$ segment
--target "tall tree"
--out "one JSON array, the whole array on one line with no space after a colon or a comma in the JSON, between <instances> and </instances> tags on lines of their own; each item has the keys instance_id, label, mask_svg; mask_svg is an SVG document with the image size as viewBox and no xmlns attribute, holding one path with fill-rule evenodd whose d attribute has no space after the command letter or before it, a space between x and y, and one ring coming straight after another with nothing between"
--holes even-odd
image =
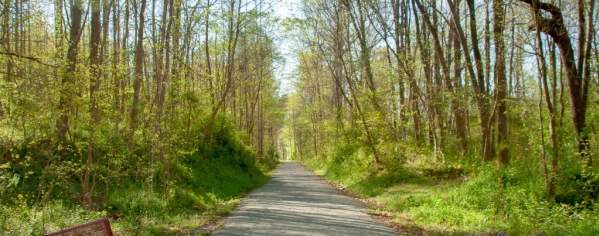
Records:
<instances>
[{"instance_id":1,"label":"tall tree","mask_svg":"<svg viewBox=\"0 0 599 236\"><path fill-rule=\"evenodd\" d=\"M61 115L57 122L57 128L58 140L65 143L69 129L69 118L72 107L72 97L77 91L73 91L75 81L78 77L77 72L78 56L79 52L78 48L82 33L82 21L83 5L82 0L72 0L70 10L70 29L67 53L67 63L64 75L62 76L61 83L61 87L59 103L59 110Z\"/></svg>"},{"instance_id":2,"label":"tall tree","mask_svg":"<svg viewBox=\"0 0 599 236\"><path fill-rule=\"evenodd\" d=\"M584 0L579 0L577 6L578 6L579 46L578 64L577 65L574 51L568 31L565 24L561 10L556 5L535 0L519 0L522 2L529 4L536 20L534 25L540 31L550 36L557 45L560 51L560 56L568 83L570 98L570 104L572 112L572 118L578 141L578 149L581 156L586 159L587 165L591 165L591 157L588 152L589 145L588 136L586 129L586 115L588 100L588 91L591 80L589 64L590 52L588 53L592 40L594 8L595 1L589 1L587 5ZM544 13L550 14L549 18ZM586 15L584 9L588 9Z\"/></svg>"},{"instance_id":3,"label":"tall tree","mask_svg":"<svg viewBox=\"0 0 599 236\"><path fill-rule=\"evenodd\" d=\"M476 17L476 8L474 4L474 0L466 0L469 12L469 22L471 46L468 45L468 41L465 33L459 21L459 12L454 0L447 0L452 16L452 20L451 25L457 32L462 49L464 52L464 58L466 63L466 67L471 81L470 83L475 94L475 99L477 103L479 111L482 141L482 155L485 160L489 160L493 158L494 154L494 147L492 139L492 116L489 102L487 84L485 77L483 62L480 50ZM475 61L472 60L470 51L471 51Z\"/></svg>"},{"instance_id":4,"label":"tall tree","mask_svg":"<svg viewBox=\"0 0 599 236\"><path fill-rule=\"evenodd\" d=\"M145 16L146 0L140 0L138 8L139 22L138 20L137 36L135 50L135 77L133 86L134 92L133 96L133 100L130 113L130 142L132 142L133 135L138 126L138 120L137 116L140 109L140 97L142 81L144 74L143 75L144 53L144 47L143 43L144 39Z\"/></svg>"},{"instance_id":5,"label":"tall tree","mask_svg":"<svg viewBox=\"0 0 599 236\"><path fill-rule=\"evenodd\" d=\"M92 203L91 195L90 176L92 172L94 146L96 126L100 119L97 104L97 93L100 86L101 70L101 57L100 44L102 27L100 18L101 14L101 0L91 0L91 21L90 46L90 50L89 61L92 73L90 77L89 92L90 103L89 112L91 116L90 123L90 136L88 141L87 156L83 173L82 193L85 204L90 208Z\"/></svg>"},{"instance_id":6,"label":"tall tree","mask_svg":"<svg viewBox=\"0 0 599 236\"><path fill-rule=\"evenodd\" d=\"M496 111L497 127L498 132L497 141L499 144L498 162L501 168L509 162L509 144L507 110L507 83L505 65L505 48L503 32L505 28L505 16L503 0L493 0L493 10L494 14L493 27L493 32L495 44L495 64L494 69L495 81Z\"/></svg>"}]
</instances>

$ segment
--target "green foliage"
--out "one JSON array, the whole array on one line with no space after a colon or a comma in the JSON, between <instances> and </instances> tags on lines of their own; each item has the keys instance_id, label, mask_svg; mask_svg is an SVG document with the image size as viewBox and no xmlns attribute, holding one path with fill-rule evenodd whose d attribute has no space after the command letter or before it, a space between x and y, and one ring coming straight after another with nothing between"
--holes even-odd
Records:
<instances>
[{"instance_id":1,"label":"green foliage","mask_svg":"<svg viewBox=\"0 0 599 236\"><path fill-rule=\"evenodd\" d=\"M360 196L383 204L383 208L378 210L390 212L397 223L419 228L431 233L454 234L489 232L506 232L516 235L526 235L538 233L549 235L593 235L599 233L599 228L595 223L599 218L599 214L596 201L591 199L594 193L594 178L589 176L585 178L578 176L571 180L565 178L560 185L560 189L575 192L571 196L588 196L584 206L580 204L560 204L547 199L543 183L537 168L530 168L531 162L527 159L517 159L508 169L501 173L491 164L479 162L463 171L461 164L453 162L439 165L438 160L429 155L411 156L402 169L372 173L372 169L368 167L369 158L365 157L359 145L343 144L336 148L330 158L318 157L306 159L306 163L330 179L341 184ZM499 185L498 180L501 174L507 181L506 187L502 189Z\"/></svg>"},{"instance_id":2,"label":"green foliage","mask_svg":"<svg viewBox=\"0 0 599 236\"><path fill-rule=\"evenodd\" d=\"M74 145L63 145L59 151L56 144L49 140L32 140L19 143L14 145L6 142L0 146L0 152L6 161L0 170L0 183L3 188L2 192L6 196L21 194L30 203L43 197L68 197L69 187L75 180L71 177L81 169L81 148ZM12 205L14 198L0 198L1 201Z\"/></svg>"},{"instance_id":3,"label":"green foliage","mask_svg":"<svg viewBox=\"0 0 599 236\"><path fill-rule=\"evenodd\" d=\"M69 220L63 227L81 223L99 216L110 216L121 234L170 234L182 228L196 227L232 208L235 202L243 193L265 181L265 173L274 168L278 160L277 135L283 120L285 100L278 95L274 64L279 59L270 25L279 23L267 9L255 6L235 12L241 2L209 4L199 2L194 8L184 8L184 2L173 2L172 11L162 12L166 7L156 7L157 14L168 18L168 24L151 19L155 14L129 15L126 21L111 17L101 24L82 24L79 32L75 32L78 16L64 17L78 8L87 9L92 2L77 4L5 1L3 11L3 33L0 81L0 204L2 215L0 234L40 235L53 223ZM133 24L150 29L146 36L161 32L161 40L141 40L139 47L131 36L138 34ZM25 215L39 215L54 210L58 212L73 211L73 216L55 215L48 219L41 216L47 224L39 224L35 216L28 225ZM141 5L131 6L121 0L114 3L128 7L106 9L105 15L117 15L140 10ZM230 34L220 22L245 21ZM97 38L95 34L79 34L91 29L109 33L110 37ZM206 33L206 42L196 40L198 29ZM47 8L53 8L53 17L45 17ZM144 55L143 61L135 59L135 55ZM11 214L24 216L7 220ZM14 227L24 227L23 231L16 232ZM185 217L201 219L193 222ZM212 9L231 9L220 12ZM226 57L224 65L218 61Z\"/></svg>"},{"instance_id":4,"label":"green foliage","mask_svg":"<svg viewBox=\"0 0 599 236\"><path fill-rule=\"evenodd\" d=\"M599 174L586 171L581 172L570 175L565 179L563 181L563 185L569 188L562 188L560 193L557 194L555 199L557 203L567 204L567 205L579 207L584 207L592 209L594 204L599 198Z\"/></svg>"},{"instance_id":5,"label":"green foliage","mask_svg":"<svg viewBox=\"0 0 599 236\"><path fill-rule=\"evenodd\" d=\"M49 231L54 231L74 225L79 224L102 217L106 213L99 211L90 211L78 206L73 206L57 201L50 202L42 206L31 206L25 202L22 195L18 195L13 204L9 205L0 204L0 232L4 235L10 236L35 235L41 235Z\"/></svg>"},{"instance_id":6,"label":"green foliage","mask_svg":"<svg viewBox=\"0 0 599 236\"><path fill-rule=\"evenodd\" d=\"M9 157L11 161L0 166L1 201L0 224L2 231L17 235L35 235L81 223L104 216L112 217L118 231L157 235L162 235L169 232L169 227L163 227L174 219L185 221L185 217L198 217L207 220L211 217L224 213L222 209L232 209L232 203L244 193L264 183L267 179L265 172L275 167L278 160L274 154L260 158L247 146L243 144L230 122L223 118L214 125L213 144L207 145L207 140L201 140L201 131L206 130L202 124L194 127L195 143L178 143L180 151L194 147L195 151L183 152L176 156L169 156L169 161L164 165L158 165L154 168L140 169L134 166L154 165L148 157L152 153L151 148L138 143L130 155L137 158L125 158L128 152L125 148L121 153L109 152L110 147L117 147L124 144L118 140L103 140L98 142L96 153L113 157L102 165L95 165L93 170L102 185L95 189L94 195L98 204L95 210L84 209L77 204L80 190L81 161L86 145L69 144L58 147L51 142L33 141L13 146L6 144L2 146L2 156ZM198 227L203 222L192 222L179 227L186 228ZM134 176L142 174L143 178ZM14 198L8 196L19 196Z\"/></svg>"},{"instance_id":7,"label":"green foliage","mask_svg":"<svg viewBox=\"0 0 599 236\"><path fill-rule=\"evenodd\" d=\"M308 48L300 54L298 90L290 99L290 119L286 136L291 143L290 152L292 157L305 163L326 177L362 197L381 203L382 211L387 211L397 223L433 234L468 234L505 232L515 235L596 235L598 230L597 221L598 210L599 178L596 171L599 146L599 136L596 131L599 118L596 104L589 104L587 121L591 152L595 167L587 167L577 152L577 137L574 131L566 93L561 101L554 101L559 111L556 118L557 126L553 133L557 136L558 146L555 150L551 142L548 111L536 89L536 79L529 75L524 81L531 96L517 96L508 101L509 139L510 163L500 169L495 160L486 162L480 157L482 139L479 113L473 101L462 101L468 111L466 149L458 136L450 101L452 94L442 90L425 96L419 112L421 138L417 137L412 108L407 108L406 120L400 120L394 104L399 100L385 86L396 82L392 71L386 66L387 61L372 60L377 85L381 86L378 99L386 105L380 113L370 100L372 94L365 87L358 85L354 96L348 100L361 106L361 113L354 106L344 103L341 111L331 112L337 108L332 104L318 102L319 97L336 96L331 90L316 91L312 88L328 83L322 77L330 76L315 62L328 57L320 51ZM556 196L548 196L546 181L552 170L552 154L557 154ZM379 164L375 165L373 146L378 152ZM405 129L391 127L393 119ZM366 129L373 134L373 140L368 140ZM380 115L387 111L392 118Z\"/></svg>"}]
</instances>

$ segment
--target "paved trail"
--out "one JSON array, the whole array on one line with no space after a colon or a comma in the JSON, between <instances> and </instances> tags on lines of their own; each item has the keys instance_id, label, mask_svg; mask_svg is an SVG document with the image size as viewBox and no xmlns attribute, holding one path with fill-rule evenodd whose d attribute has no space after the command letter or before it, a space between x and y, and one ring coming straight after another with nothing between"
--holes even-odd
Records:
<instances>
[{"instance_id":1,"label":"paved trail","mask_svg":"<svg viewBox=\"0 0 599 236\"><path fill-rule=\"evenodd\" d=\"M237 235L375 235L396 235L394 230L375 221L367 212L367 208L360 202L350 197L341 194L323 180L299 164L291 162L286 162L281 164L274 173L270 182L250 194L242 200L240 205L230 216L226 218L224 227L213 234L218 236Z\"/></svg>"}]
</instances>

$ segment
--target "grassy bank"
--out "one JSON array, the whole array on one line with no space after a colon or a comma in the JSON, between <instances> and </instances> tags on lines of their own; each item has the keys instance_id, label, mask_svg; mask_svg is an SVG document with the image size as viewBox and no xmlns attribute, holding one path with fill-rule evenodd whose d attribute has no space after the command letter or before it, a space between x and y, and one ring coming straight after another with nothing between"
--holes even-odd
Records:
<instances>
[{"instance_id":1,"label":"grassy bank","mask_svg":"<svg viewBox=\"0 0 599 236\"><path fill-rule=\"evenodd\" d=\"M237 133L227 126L222 126L214 134L214 139L211 145L196 141L181 150L190 150L170 157L168 162L162 161L157 163L148 157L151 153L138 152L141 158L131 163L122 163L115 165L116 169L98 170L96 177L98 183L93 192L93 206L83 207L77 168L66 170L63 178L56 178L53 183L46 180L45 169L36 170L37 161L26 161L41 150L36 146L26 146L12 150L11 155L24 157L2 167L0 174L0 185L6 187L0 190L0 235L37 235L88 222L101 217L109 217L115 232L119 235L178 235L190 232L200 232L198 228L228 213L234 208L245 193L265 183L268 179L268 172L277 164L276 155L257 156L250 147L243 144ZM64 158L64 155L50 155L50 158ZM60 159L63 167L67 161ZM37 160L42 160L42 156L36 155ZM50 192L38 190L44 189Z\"/></svg>"},{"instance_id":2,"label":"grassy bank","mask_svg":"<svg viewBox=\"0 0 599 236\"><path fill-rule=\"evenodd\" d=\"M351 151L338 152L326 157L306 159L303 162L318 173L323 175L328 179L343 186L351 192L376 204L373 210L391 217L393 222L412 233L441 234L483 234L503 232L513 235L599 235L599 205L591 200L563 200L559 203L547 200L535 168L529 168L535 164L523 160L515 161L507 171L508 185L502 190L498 185L496 168L490 164L452 163L451 160L436 158L430 153L416 149L407 149L406 162L394 169L388 168L376 175L368 163L370 159L359 148ZM575 185L588 185L588 181L584 182L572 179L560 184L569 186L568 191L586 188ZM586 196L580 192L561 192L559 196Z\"/></svg>"},{"instance_id":3,"label":"grassy bank","mask_svg":"<svg viewBox=\"0 0 599 236\"><path fill-rule=\"evenodd\" d=\"M4 235L38 235L107 216L111 218L113 230L120 235L176 235L193 230L231 211L246 192L264 183L269 178L259 170L248 172L235 163L229 163L223 164L219 161L199 159L179 168L188 168L189 183L185 185L180 185L171 190L167 197L163 197L159 193L140 185L122 186L108 193L108 198L100 209L95 211L87 210L76 204L58 200L42 205L28 205L23 199L14 205L0 205L0 226Z\"/></svg>"},{"instance_id":4,"label":"grassy bank","mask_svg":"<svg viewBox=\"0 0 599 236\"><path fill-rule=\"evenodd\" d=\"M4 235L38 235L107 216L111 218L113 229L121 235L175 235L195 229L231 211L246 192L262 184L269 178L260 171L248 172L234 163L223 164L215 160L200 160L180 168L190 168L189 184L175 187L166 198L159 193L141 186L133 185L123 186L107 194L109 198L99 210L95 211L86 210L78 205L63 201L56 200L43 205L29 205L22 201L14 205L0 205L0 225Z\"/></svg>"}]
</instances>

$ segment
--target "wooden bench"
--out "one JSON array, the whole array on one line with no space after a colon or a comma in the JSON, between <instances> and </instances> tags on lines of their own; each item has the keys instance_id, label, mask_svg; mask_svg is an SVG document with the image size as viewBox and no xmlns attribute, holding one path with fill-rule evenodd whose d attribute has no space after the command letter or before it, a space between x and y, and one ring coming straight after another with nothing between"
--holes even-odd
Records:
<instances>
[{"instance_id":1,"label":"wooden bench","mask_svg":"<svg viewBox=\"0 0 599 236\"><path fill-rule=\"evenodd\" d=\"M113 233L111 229L109 220L107 218L103 218L98 220L70 228L47 234L44 236L113 236Z\"/></svg>"}]
</instances>

